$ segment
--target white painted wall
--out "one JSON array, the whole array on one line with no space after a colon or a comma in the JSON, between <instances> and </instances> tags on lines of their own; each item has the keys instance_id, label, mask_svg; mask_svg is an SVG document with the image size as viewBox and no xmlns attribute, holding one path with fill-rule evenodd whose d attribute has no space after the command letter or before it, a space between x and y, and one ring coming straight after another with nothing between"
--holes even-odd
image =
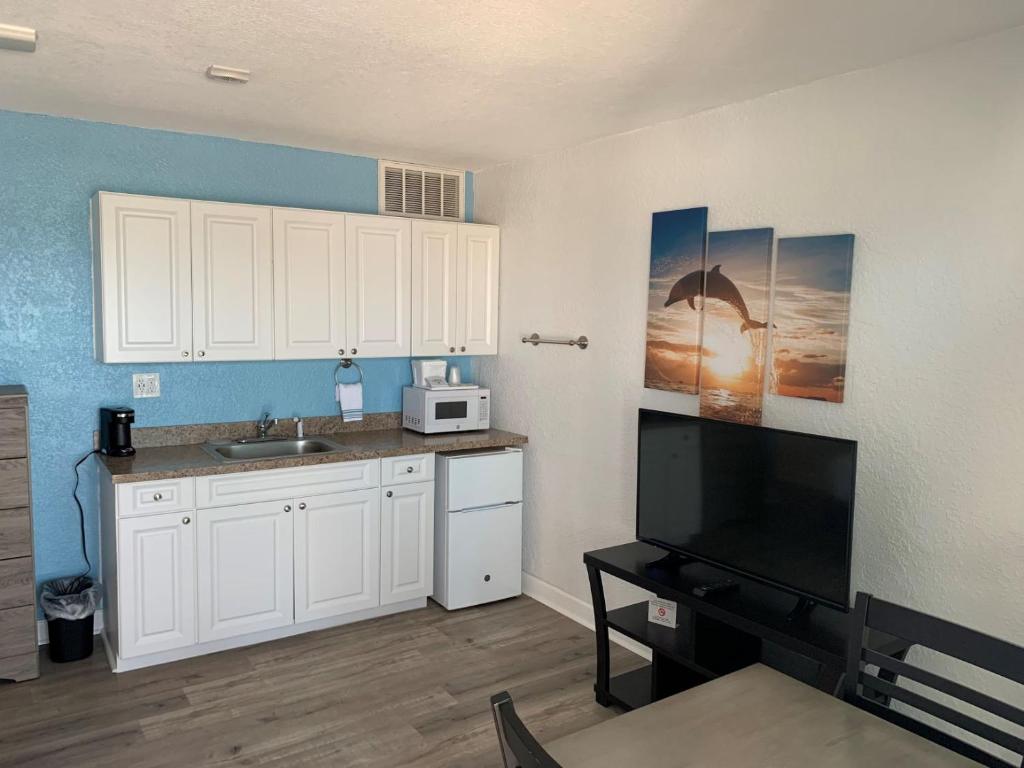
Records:
<instances>
[{"instance_id":1,"label":"white painted wall","mask_svg":"<svg viewBox=\"0 0 1024 768\"><path fill-rule=\"evenodd\" d=\"M808 85L475 175L476 218L502 225L501 356L483 361L481 376L494 390L494 424L530 435L526 475L525 568L530 574L578 598L589 599L581 553L634 538L636 408L642 405L695 414L697 398L643 390L645 316L651 212L709 204L711 229L773 225L778 236L850 232L857 234L845 405L767 397L765 424L860 440L853 585L1024 644L1024 309L1024 27L973 43ZM522 345L518 336L535 332L559 336L589 335L590 349Z\"/></svg>"}]
</instances>

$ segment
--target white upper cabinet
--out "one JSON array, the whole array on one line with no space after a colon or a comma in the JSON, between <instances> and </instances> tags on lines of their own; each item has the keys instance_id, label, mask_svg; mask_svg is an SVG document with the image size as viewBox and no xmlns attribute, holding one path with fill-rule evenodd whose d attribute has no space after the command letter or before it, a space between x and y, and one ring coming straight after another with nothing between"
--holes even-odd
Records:
<instances>
[{"instance_id":1,"label":"white upper cabinet","mask_svg":"<svg viewBox=\"0 0 1024 768\"><path fill-rule=\"evenodd\" d=\"M346 218L346 264L348 357L397 357L410 355L410 304L411 224L409 219L349 214Z\"/></svg>"},{"instance_id":2,"label":"white upper cabinet","mask_svg":"<svg viewBox=\"0 0 1024 768\"><path fill-rule=\"evenodd\" d=\"M273 209L275 358L280 359L320 359L347 355L346 343L345 214L340 213L294 209Z\"/></svg>"},{"instance_id":3,"label":"white upper cabinet","mask_svg":"<svg viewBox=\"0 0 1024 768\"><path fill-rule=\"evenodd\" d=\"M412 266L411 347L413 356L441 356L456 353L457 294L456 267L458 247L458 225L454 223L413 220L412 225Z\"/></svg>"},{"instance_id":4,"label":"white upper cabinet","mask_svg":"<svg viewBox=\"0 0 1024 768\"><path fill-rule=\"evenodd\" d=\"M103 362L171 362L191 359L192 345L190 224L189 200L114 194L101 192L93 198L93 224L95 291L96 355Z\"/></svg>"},{"instance_id":5,"label":"white upper cabinet","mask_svg":"<svg viewBox=\"0 0 1024 768\"><path fill-rule=\"evenodd\" d=\"M459 300L456 335L458 353L472 355L497 355L499 252L499 230L497 226L466 224L460 224L457 229L459 238L457 275Z\"/></svg>"},{"instance_id":6,"label":"white upper cabinet","mask_svg":"<svg viewBox=\"0 0 1024 768\"><path fill-rule=\"evenodd\" d=\"M273 358L273 258L271 209L265 207L192 201L191 206L194 356L199 361L264 360Z\"/></svg>"}]
</instances>

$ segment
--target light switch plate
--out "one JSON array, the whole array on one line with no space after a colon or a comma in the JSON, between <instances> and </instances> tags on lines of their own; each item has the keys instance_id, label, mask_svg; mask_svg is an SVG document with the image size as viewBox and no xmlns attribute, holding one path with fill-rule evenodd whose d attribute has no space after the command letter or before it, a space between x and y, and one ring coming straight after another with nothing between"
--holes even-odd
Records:
<instances>
[{"instance_id":1,"label":"light switch plate","mask_svg":"<svg viewBox=\"0 0 1024 768\"><path fill-rule=\"evenodd\" d=\"M134 398L148 398L160 396L160 377L158 373L148 373L144 374L133 374L133 394Z\"/></svg>"}]
</instances>

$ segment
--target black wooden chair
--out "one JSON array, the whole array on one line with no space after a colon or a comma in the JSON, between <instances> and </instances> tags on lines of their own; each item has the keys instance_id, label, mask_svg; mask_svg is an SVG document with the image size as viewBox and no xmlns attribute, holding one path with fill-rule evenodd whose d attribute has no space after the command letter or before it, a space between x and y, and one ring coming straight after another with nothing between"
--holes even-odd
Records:
<instances>
[{"instance_id":1,"label":"black wooden chair","mask_svg":"<svg viewBox=\"0 0 1024 768\"><path fill-rule=\"evenodd\" d=\"M978 719L960 705L965 704L995 716L1003 721L1024 727L1024 710L951 680L865 647L865 636L869 630L877 630L973 665L1024 686L1024 649L982 633L858 592L850 637L844 695L846 701L984 765L996 768L1022 768L1024 760L1009 762L904 712L909 707L1018 755L1024 755L1024 740L1000 727ZM958 703L951 707L929 696L934 690L952 698ZM919 683L914 690L898 685L900 677ZM907 706L895 709L890 706L892 699ZM869 673L869 665L878 669Z\"/></svg>"},{"instance_id":2,"label":"black wooden chair","mask_svg":"<svg viewBox=\"0 0 1024 768\"><path fill-rule=\"evenodd\" d=\"M506 690L491 697L491 704L500 747L505 768L562 768L543 748L532 735L516 714L511 696Z\"/></svg>"}]
</instances>

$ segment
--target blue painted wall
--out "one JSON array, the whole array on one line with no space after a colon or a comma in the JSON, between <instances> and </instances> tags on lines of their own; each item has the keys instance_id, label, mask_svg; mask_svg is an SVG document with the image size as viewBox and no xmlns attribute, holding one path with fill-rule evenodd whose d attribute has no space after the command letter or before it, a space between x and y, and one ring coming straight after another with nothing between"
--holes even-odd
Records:
<instances>
[{"instance_id":1,"label":"blue painted wall","mask_svg":"<svg viewBox=\"0 0 1024 768\"><path fill-rule=\"evenodd\" d=\"M136 408L136 426L247 420L268 409L278 416L334 414L333 361L102 365L93 359L89 198L98 190L189 198L377 213L377 159L208 137L0 111L0 269L0 383L23 383L29 388L37 580L80 572L84 566L80 552L77 511L72 499L73 463L90 449L99 406L124 403ZM364 361L366 412L400 411L400 388L411 381L409 362L405 358ZM132 372L159 372L163 396L157 399L132 399ZM89 503L86 534L93 563L97 563L98 543L95 505ZM472 220L472 177L467 180L467 220ZM460 363L468 373L473 361L464 358Z\"/></svg>"}]
</instances>

